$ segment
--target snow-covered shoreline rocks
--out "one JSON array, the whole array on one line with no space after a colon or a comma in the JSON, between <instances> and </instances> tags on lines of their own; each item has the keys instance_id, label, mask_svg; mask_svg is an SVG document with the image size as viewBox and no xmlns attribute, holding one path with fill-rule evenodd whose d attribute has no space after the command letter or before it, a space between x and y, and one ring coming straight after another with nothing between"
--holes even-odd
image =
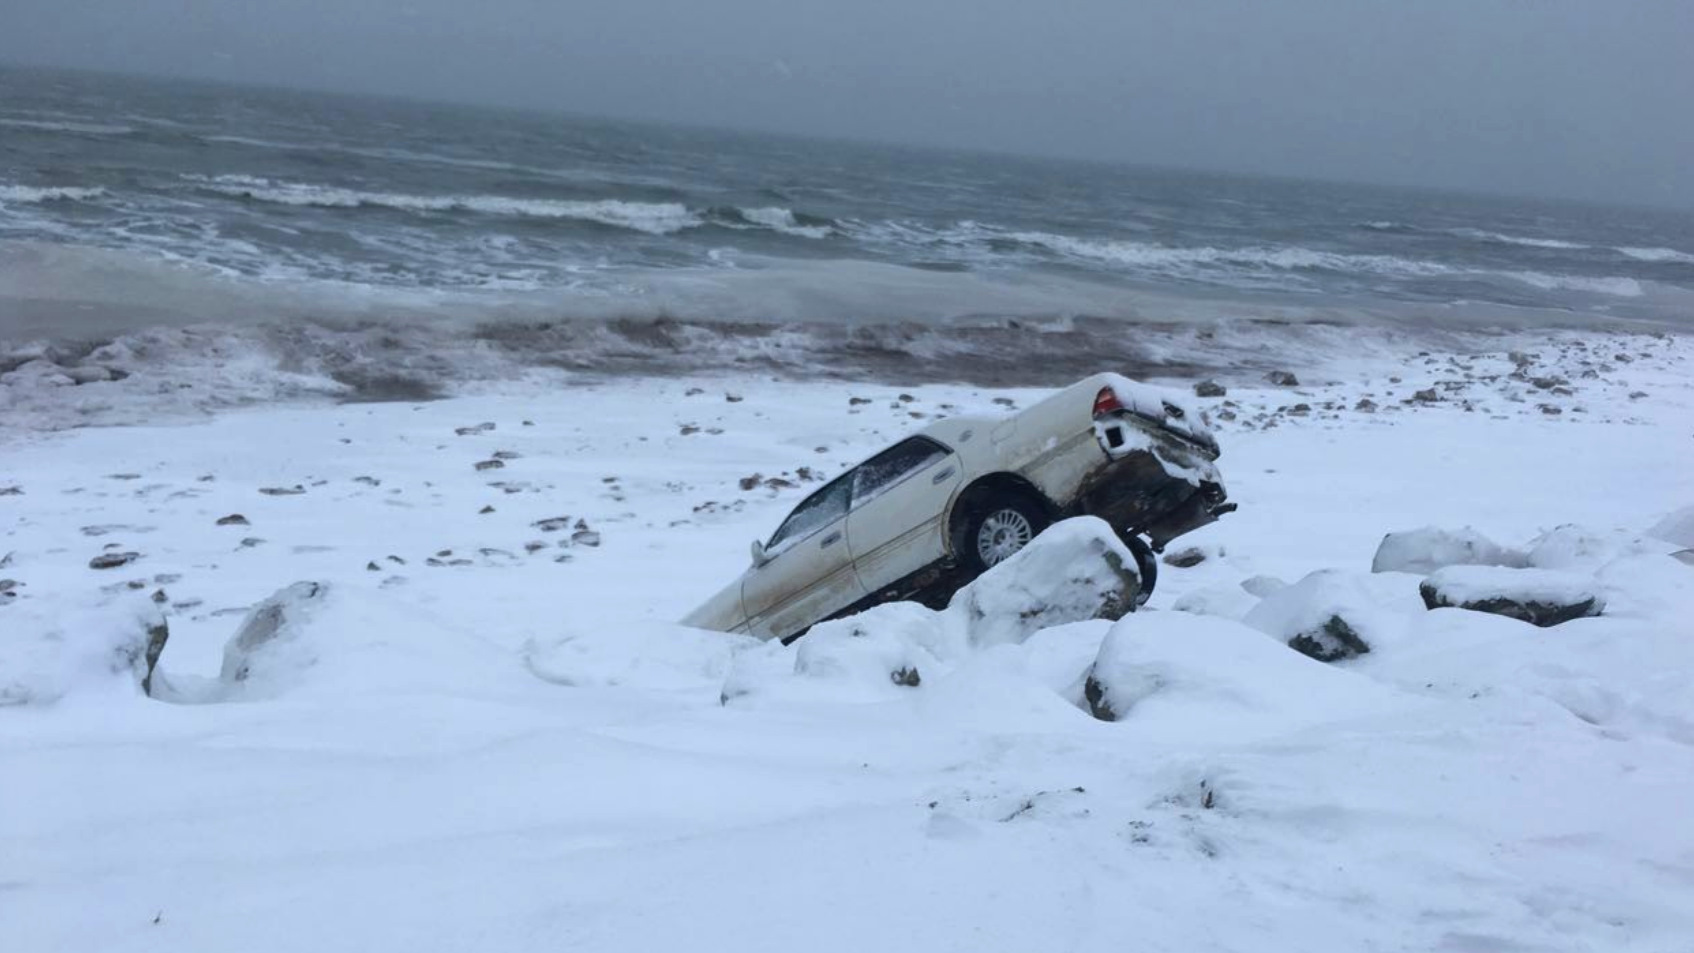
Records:
<instances>
[{"instance_id":1,"label":"snow-covered shoreline rocks","mask_svg":"<svg viewBox=\"0 0 1694 953\"><path fill-rule=\"evenodd\" d=\"M1427 525L1419 529L1387 533L1379 545L1372 562L1372 572L1403 572L1425 574L1453 565L1526 566L1529 556L1522 551L1501 546L1469 526L1455 531Z\"/></svg>"},{"instance_id":2,"label":"snow-covered shoreline rocks","mask_svg":"<svg viewBox=\"0 0 1694 953\"><path fill-rule=\"evenodd\" d=\"M963 614L972 645L981 646L1021 642L1038 629L1089 619L1116 620L1135 610L1140 587L1139 571L1133 555L1104 520L1088 516L1064 520L1048 528L1015 555L987 571L953 597L947 611Z\"/></svg>"},{"instance_id":3,"label":"snow-covered shoreline rocks","mask_svg":"<svg viewBox=\"0 0 1694 953\"><path fill-rule=\"evenodd\" d=\"M1341 661L1369 653L1377 639L1392 636L1402 625L1405 618L1419 613L1416 597L1404 575L1355 573L1338 570L1319 570L1284 588L1274 590L1244 616L1243 623L1278 639L1301 653L1323 662Z\"/></svg>"},{"instance_id":4,"label":"snow-covered shoreline rocks","mask_svg":"<svg viewBox=\"0 0 1694 953\"><path fill-rule=\"evenodd\" d=\"M1136 722L1161 733L1212 733L1233 738L1251 737L1268 730L1286 731L1290 723L1313 723L1378 706L1390 694L1371 681L1309 660L1265 637L1263 633L1238 622L1180 612L1144 612L1114 623L1082 681L1081 705L1100 721Z\"/></svg>"},{"instance_id":5,"label":"snow-covered shoreline rocks","mask_svg":"<svg viewBox=\"0 0 1694 953\"><path fill-rule=\"evenodd\" d=\"M165 618L153 604L136 598L104 607L50 615L17 607L7 608L6 626L0 630L0 708L51 704L71 694L89 690L106 691L118 686L121 691L145 695L152 691L157 663L170 635Z\"/></svg>"},{"instance_id":6,"label":"snow-covered shoreline rocks","mask_svg":"<svg viewBox=\"0 0 1694 953\"><path fill-rule=\"evenodd\" d=\"M1547 570L1473 566L1454 566L1437 571L1419 585L1419 593L1428 609L1457 608L1506 616L1541 627L1549 627L1580 618L1601 615L1606 602L1594 581L1572 573Z\"/></svg>"}]
</instances>

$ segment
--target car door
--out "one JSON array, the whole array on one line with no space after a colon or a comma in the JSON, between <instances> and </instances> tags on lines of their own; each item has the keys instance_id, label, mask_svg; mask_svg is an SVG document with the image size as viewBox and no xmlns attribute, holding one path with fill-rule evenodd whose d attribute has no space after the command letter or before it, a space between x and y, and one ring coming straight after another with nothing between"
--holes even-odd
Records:
<instances>
[{"instance_id":1,"label":"car door","mask_svg":"<svg viewBox=\"0 0 1694 953\"><path fill-rule=\"evenodd\" d=\"M874 593L945 557L944 523L945 509L963 475L957 455L932 438L918 436L907 439L861 464L854 472L853 496L847 523L855 570L866 593Z\"/></svg>"},{"instance_id":2,"label":"car door","mask_svg":"<svg viewBox=\"0 0 1694 953\"><path fill-rule=\"evenodd\" d=\"M786 638L851 605L866 595L852 569L847 522L854 472L847 473L810 496L792 511L765 546L765 561L749 571L742 590L751 634L761 638Z\"/></svg>"}]
</instances>

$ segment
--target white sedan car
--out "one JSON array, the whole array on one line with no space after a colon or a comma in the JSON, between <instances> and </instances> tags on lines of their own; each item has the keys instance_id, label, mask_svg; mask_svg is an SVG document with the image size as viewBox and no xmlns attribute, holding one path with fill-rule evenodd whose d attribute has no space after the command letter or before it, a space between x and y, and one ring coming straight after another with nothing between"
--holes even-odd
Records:
<instances>
[{"instance_id":1,"label":"white sedan car","mask_svg":"<svg viewBox=\"0 0 1694 953\"><path fill-rule=\"evenodd\" d=\"M1194 410L1179 395L1113 374L1098 374L1004 418L956 417L931 424L844 473L802 501L766 541L753 543L752 567L682 621L692 626L790 640L822 621L902 598L942 604L959 586L1016 552L1053 520L1084 514L1100 516L1117 529L1141 562L1144 600L1157 573L1151 551L1235 508L1228 502L1216 468L1217 444Z\"/></svg>"}]
</instances>

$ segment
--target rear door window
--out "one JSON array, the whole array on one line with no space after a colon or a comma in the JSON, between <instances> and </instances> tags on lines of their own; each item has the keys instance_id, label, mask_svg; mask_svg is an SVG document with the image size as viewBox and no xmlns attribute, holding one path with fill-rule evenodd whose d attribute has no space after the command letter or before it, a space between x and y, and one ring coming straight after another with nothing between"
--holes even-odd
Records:
<instances>
[{"instance_id":1,"label":"rear door window","mask_svg":"<svg viewBox=\"0 0 1694 953\"><path fill-rule=\"evenodd\" d=\"M852 505L859 506L904 479L924 469L947 456L949 452L944 446L927 437L913 437L893 446L860 465L853 473Z\"/></svg>"},{"instance_id":2,"label":"rear door window","mask_svg":"<svg viewBox=\"0 0 1694 953\"><path fill-rule=\"evenodd\" d=\"M767 551L773 552L785 547L784 543L791 543L810 535L825 526L845 516L848 509L850 490L855 473L849 473L821 489L801 503L782 524L766 546Z\"/></svg>"}]
</instances>

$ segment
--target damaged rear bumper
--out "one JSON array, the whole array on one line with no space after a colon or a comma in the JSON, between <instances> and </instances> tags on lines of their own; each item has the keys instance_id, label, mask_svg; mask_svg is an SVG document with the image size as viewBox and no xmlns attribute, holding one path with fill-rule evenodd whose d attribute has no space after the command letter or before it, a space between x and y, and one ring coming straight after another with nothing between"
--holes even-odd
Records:
<instances>
[{"instance_id":1,"label":"damaged rear bumper","mask_svg":"<svg viewBox=\"0 0 1694 953\"><path fill-rule=\"evenodd\" d=\"M1161 550L1172 540L1205 525L1237 508L1230 502L1212 458L1213 454L1168 435L1143 431L1145 438L1123 448L1106 448L1110 461L1087 481L1078 497L1076 512L1105 518L1110 524L1129 534L1146 534L1155 550Z\"/></svg>"}]
</instances>

